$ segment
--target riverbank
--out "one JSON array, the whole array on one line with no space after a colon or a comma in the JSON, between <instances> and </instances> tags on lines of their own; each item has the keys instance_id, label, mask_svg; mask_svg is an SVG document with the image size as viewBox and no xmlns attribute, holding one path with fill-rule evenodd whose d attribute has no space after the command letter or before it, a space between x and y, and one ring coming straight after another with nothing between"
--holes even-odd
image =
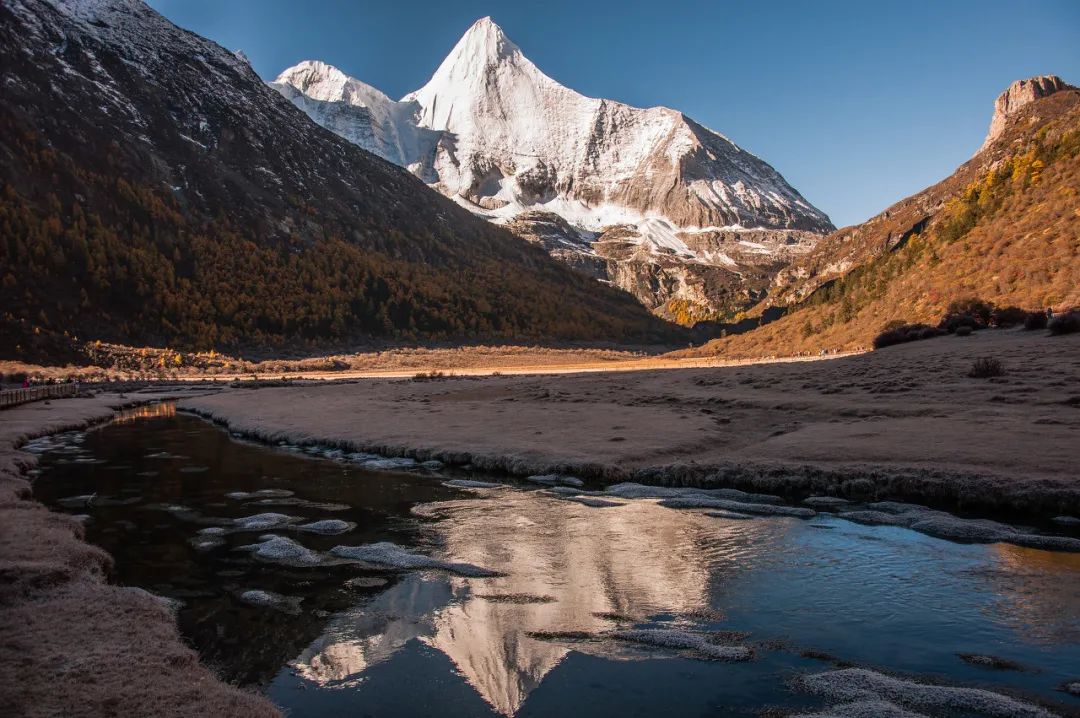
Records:
<instances>
[{"instance_id":1,"label":"riverbank","mask_svg":"<svg viewBox=\"0 0 1080 718\"><path fill-rule=\"evenodd\" d=\"M1002 330L961 337L949 336L826 361L560 375L375 379L342 384L239 389L180 402L180 406L227 425L233 431L268 442L318 443L390 455L403 455L519 475L559 472L599 481L631 480L671 485L726 486L788 495L831 494L854 499L902 499L958 511L1005 513L1041 518L1080 513L1079 447L1075 439L1080 423L1080 337ZM968 377L975 358L995 357L1005 365L1006 375L986 380Z\"/></svg>"},{"instance_id":2,"label":"riverbank","mask_svg":"<svg viewBox=\"0 0 1080 718\"><path fill-rule=\"evenodd\" d=\"M167 604L146 592L105 583L112 559L105 552L84 542L82 524L72 517L51 512L33 499L28 474L37 458L16 448L28 439L61 431L82 428L107 420L122 407L177 395L170 392L132 395L105 394L24 405L0 413L0 636L0 714L11 716L190 716L217 715L261 717L281 715L266 699L219 682L181 638Z\"/></svg>"}]
</instances>

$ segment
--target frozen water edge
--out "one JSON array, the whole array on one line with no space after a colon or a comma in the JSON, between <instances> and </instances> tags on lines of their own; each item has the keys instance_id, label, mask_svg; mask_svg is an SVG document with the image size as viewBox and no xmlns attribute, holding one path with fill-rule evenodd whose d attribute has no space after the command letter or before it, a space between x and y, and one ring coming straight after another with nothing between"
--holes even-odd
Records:
<instances>
[{"instance_id":1,"label":"frozen water edge","mask_svg":"<svg viewBox=\"0 0 1080 718\"><path fill-rule=\"evenodd\" d=\"M965 711L992 718L1053 718L1053 714L1038 706L986 690L980 689L923 684L890 676L865 669L851 668L801 676L796 682L796 687L810 693L841 701L879 701L892 705L898 704L908 708L937 711ZM831 713L827 711L823 715L872 715L868 713ZM887 715L905 715L896 712Z\"/></svg>"},{"instance_id":2,"label":"frozen water edge","mask_svg":"<svg viewBox=\"0 0 1080 718\"><path fill-rule=\"evenodd\" d=\"M612 632L611 636L617 640L654 646L661 648L691 651L698 656L712 660L733 661L747 661L753 657L753 651L745 646L720 645L709 641L707 635L672 629L630 629Z\"/></svg>"},{"instance_id":3,"label":"frozen water edge","mask_svg":"<svg viewBox=\"0 0 1080 718\"><path fill-rule=\"evenodd\" d=\"M292 614L299 613L299 606L303 599L302 597L291 597L269 591L257 590L246 590L238 595L240 600L253 606L270 608Z\"/></svg>"},{"instance_id":4,"label":"frozen water edge","mask_svg":"<svg viewBox=\"0 0 1080 718\"><path fill-rule=\"evenodd\" d=\"M249 551L258 560L292 566L316 566L327 562L324 556L303 546L292 539L271 534L259 537L259 543L237 547L237 551Z\"/></svg>"},{"instance_id":5,"label":"frozen water edge","mask_svg":"<svg viewBox=\"0 0 1080 718\"><path fill-rule=\"evenodd\" d=\"M967 519L919 505L896 502L878 502L869 504L866 509L840 512L836 515L842 519L869 525L883 525L904 527L942 539L982 543L1005 542L1028 547L1046 550L1080 552L1080 539L1063 536L1042 535L1025 532L1013 526L985 519Z\"/></svg>"},{"instance_id":6,"label":"frozen water edge","mask_svg":"<svg viewBox=\"0 0 1080 718\"><path fill-rule=\"evenodd\" d=\"M378 542L378 543L350 546L339 545L330 550L330 554L342 559L355 560L371 564L405 570L422 569L440 570L468 577L492 577L502 575L497 572L467 563L444 561L420 554L410 552L391 542Z\"/></svg>"}]
</instances>

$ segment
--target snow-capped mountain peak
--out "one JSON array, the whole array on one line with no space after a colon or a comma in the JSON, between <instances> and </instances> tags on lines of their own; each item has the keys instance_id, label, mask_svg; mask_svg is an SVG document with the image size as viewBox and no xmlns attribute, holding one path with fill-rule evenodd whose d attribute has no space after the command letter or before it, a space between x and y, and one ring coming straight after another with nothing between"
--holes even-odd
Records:
<instances>
[{"instance_id":1,"label":"snow-capped mountain peak","mask_svg":"<svg viewBox=\"0 0 1080 718\"><path fill-rule=\"evenodd\" d=\"M776 170L727 138L666 107L637 108L616 101L587 97L553 80L538 68L490 17L477 20L458 41L424 86L396 101L322 63L305 62L283 73L274 85L320 124L393 162L407 167L431 186L476 213L502 224L553 213L566 222L574 234L564 240L592 256L603 250L598 239L618 227L618 243L640 248L643 262L658 257L709 265L719 262L730 272L737 256L753 263L781 262L791 253L804 251L833 226L826 215L807 202ZM738 249L749 233L761 251L752 253ZM559 226L541 219L543 228Z\"/></svg>"},{"instance_id":2,"label":"snow-capped mountain peak","mask_svg":"<svg viewBox=\"0 0 1080 718\"><path fill-rule=\"evenodd\" d=\"M310 98L326 102L345 102L352 105L369 107L391 103L391 99L379 90L357 79L350 77L332 65L319 61L305 60L283 71L273 83L290 85Z\"/></svg>"}]
</instances>

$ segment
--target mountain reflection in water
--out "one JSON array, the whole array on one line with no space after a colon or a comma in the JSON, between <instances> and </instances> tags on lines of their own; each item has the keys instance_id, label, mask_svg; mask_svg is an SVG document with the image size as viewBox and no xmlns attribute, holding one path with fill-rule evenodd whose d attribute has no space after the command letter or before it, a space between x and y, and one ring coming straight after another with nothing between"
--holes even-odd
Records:
<instances>
[{"instance_id":1,"label":"mountain reflection in water","mask_svg":"<svg viewBox=\"0 0 1080 718\"><path fill-rule=\"evenodd\" d=\"M974 545L944 541L902 528L852 524L834 517L733 519L659 506L654 500L616 500L623 505L593 508L530 485L478 490L449 487L431 472L387 473L233 440L222 430L165 406L128 413L99 431L73 432L36 443L44 471L33 486L37 497L59 510L88 514L87 537L116 557L115 580L184 601L178 625L203 658L228 679L260 688L291 715L611 715L758 715L763 706L816 709L820 700L790 690L792 676L830 668L825 655L890 672L1019 692L1051 701L1079 701L1058 690L1080 664L1080 556L1005 545ZM348 565L290 567L261 561L239 548L258 540L259 532L226 534L217 548L197 549L202 529L265 511L284 512L301 520L340 519L357 525L344 535L322 536L287 530L273 531L323 555L335 546L391 541L405 549L499 571L497 578L467 578L436 571L390 572ZM700 656L617 640L613 632L633 627L725 632L718 640L753 647L755 659L737 664L699 660ZM958 653L1002 656L1027 670L993 671L960 661ZM273 592L296 602L297 610L277 610L243 601L249 590ZM251 493L269 489L289 495L265 505Z\"/></svg>"},{"instance_id":2,"label":"mountain reflection in water","mask_svg":"<svg viewBox=\"0 0 1080 718\"><path fill-rule=\"evenodd\" d=\"M595 509L533 491L499 491L497 496L420 505L416 513L438 519L432 527L448 556L507 574L484 580L435 575L410 575L363 607L333 619L325 635L293 663L301 675L320 684L345 680L387 657L414 637L445 653L474 688L498 713L513 715L536 686L569 652L568 646L527 636L532 632L600 632L611 629L616 616L638 623L659 612L694 619L708 613L710 577L720 580L740 571L742 562L755 553L770 550L784 529L779 521L722 522L701 514L676 512L643 500L605 509Z\"/></svg>"}]
</instances>

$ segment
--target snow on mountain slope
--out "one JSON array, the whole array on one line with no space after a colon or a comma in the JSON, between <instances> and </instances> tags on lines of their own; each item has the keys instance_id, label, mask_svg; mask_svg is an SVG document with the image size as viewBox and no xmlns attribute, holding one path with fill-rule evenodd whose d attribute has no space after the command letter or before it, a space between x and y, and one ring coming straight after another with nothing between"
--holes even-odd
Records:
<instances>
[{"instance_id":1,"label":"snow on mountain slope","mask_svg":"<svg viewBox=\"0 0 1080 718\"><path fill-rule=\"evenodd\" d=\"M441 134L420 127L412 120L417 108L413 103L395 102L377 89L346 75L336 68L318 61L305 61L281 73L271 85L311 117L314 121L350 141L394 163L407 168L426 182L433 183L438 178L430 172L432 156Z\"/></svg>"},{"instance_id":2,"label":"snow on mountain slope","mask_svg":"<svg viewBox=\"0 0 1080 718\"><path fill-rule=\"evenodd\" d=\"M465 33L425 86L397 101L323 63L305 62L284 71L273 85L322 125L373 152L403 166L463 206L498 223L511 223L525 238L534 239L527 220L539 219L545 233L551 228L542 213L556 214L573 228L582 254L597 254L597 238L618 227L620 243L640 246L633 261L649 264L653 257L721 267L733 273L746 251L731 253L716 245L737 243L740 232L769 233L763 250L773 262L785 263L790 255L808 250L816 237L834 229L827 216L810 204L767 163L675 110L662 107L642 109L609 100L586 97L554 81L533 64L490 18L481 18ZM658 309L672 297L656 293L639 299ZM760 266L762 257L753 257L751 263ZM711 301L713 314L722 309Z\"/></svg>"}]
</instances>

